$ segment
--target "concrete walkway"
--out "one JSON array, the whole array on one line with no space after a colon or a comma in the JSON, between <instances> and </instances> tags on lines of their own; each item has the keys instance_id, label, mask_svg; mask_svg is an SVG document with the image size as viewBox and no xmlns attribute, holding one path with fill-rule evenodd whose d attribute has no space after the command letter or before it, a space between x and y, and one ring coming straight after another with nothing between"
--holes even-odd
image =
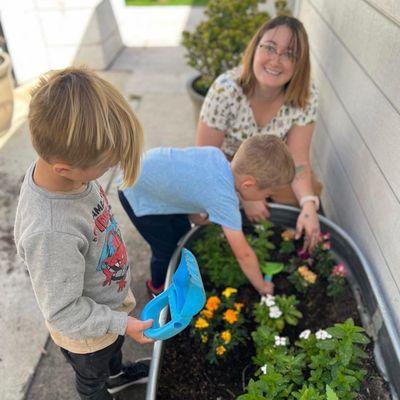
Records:
<instances>
[{"instance_id":1,"label":"concrete walkway","mask_svg":"<svg viewBox=\"0 0 400 400\"><path fill-rule=\"evenodd\" d=\"M37 306L26 269L15 253L12 230L20 184L26 169L35 157L29 138L27 126L25 122L0 148L0 247L0 332L1 336L0 347L0 399L18 400L23 398L69 400L78 399L74 388L72 371L48 337L41 314ZM114 61L108 70L99 73L121 90L137 113L143 125L146 137L146 148L158 146L185 146L193 144L195 129L190 101L185 90L185 82L193 72L185 65L184 50L178 45L180 36L170 27L169 47L126 47ZM134 316L138 316L147 299L144 283L149 274L148 262L149 258L148 247L134 229L121 207L117 198L115 185L109 175L100 180L105 188L110 183L109 198L127 245L133 275L132 288L139 303ZM131 360L151 354L152 346L140 346L127 338L124 348L124 355ZM145 385L138 390L125 391L121 399L144 399ZM193 25L201 16L201 10L195 10L193 14L182 16ZM154 36L148 43L156 44L158 39ZM171 20L171 24L176 23L176 13ZM177 28L181 30L182 24L182 20ZM160 42L166 41L165 36Z\"/></svg>"}]
</instances>

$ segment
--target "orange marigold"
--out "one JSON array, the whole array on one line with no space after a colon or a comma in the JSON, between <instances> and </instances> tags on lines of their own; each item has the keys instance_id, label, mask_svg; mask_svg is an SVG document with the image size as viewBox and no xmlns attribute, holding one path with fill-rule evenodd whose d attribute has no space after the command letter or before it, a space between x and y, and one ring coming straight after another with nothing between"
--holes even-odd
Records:
<instances>
[{"instance_id":1,"label":"orange marigold","mask_svg":"<svg viewBox=\"0 0 400 400\"><path fill-rule=\"evenodd\" d=\"M206 319L199 317L201 318L198 318L195 324L195 327L198 329L204 329L208 327L209 325L209 324Z\"/></svg>"},{"instance_id":2,"label":"orange marigold","mask_svg":"<svg viewBox=\"0 0 400 400\"><path fill-rule=\"evenodd\" d=\"M221 300L216 296L212 296L208 298L206 305L206 309L212 311L213 311L217 310L221 302Z\"/></svg>"},{"instance_id":3,"label":"orange marigold","mask_svg":"<svg viewBox=\"0 0 400 400\"><path fill-rule=\"evenodd\" d=\"M200 314L206 318L208 319L212 319L214 314L213 311L205 309L203 309Z\"/></svg>"},{"instance_id":4,"label":"orange marigold","mask_svg":"<svg viewBox=\"0 0 400 400\"><path fill-rule=\"evenodd\" d=\"M288 229L290 230L285 230L281 235L282 239L285 241L293 240L295 237L295 230Z\"/></svg>"},{"instance_id":5,"label":"orange marigold","mask_svg":"<svg viewBox=\"0 0 400 400\"><path fill-rule=\"evenodd\" d=\"M244 306L244 304L242 303L234 303L234 306L237 311L240 312Z\"/></svg>"},{"instance_id":6,"label":"orange marigold","mask_svg":"<svg viewBox=\"0 0 400 400\"><path fill-rule=\"evenodd\" d=\"M228 344L231 340L231 334L229 330L225 330L227 331L223 331L220 336L221 336L221 339L225 342L223 343Z\"/></svg>"},{"instance_id":7,"label":"orange marigold","mask_svg":"<svg viewBox=\"0 0 400 400\"><path fill-rule=\"evenodd\" d=\"M216 349L216 353L218 356L222 356L226 351L226 348L225 347L221 345L222 346L218 346Z\"/></svg>"},{"instance_id":8,"label":"orange marigold","mask_svg":"<svg viewBox=\"0 0 400 400\"><path fill-rule=\"evenodd\" d=\"M223 319L227 321L228 323L233 324L238 321L238 312L235 310L229 309L226 311L225 312L223 316Z\"/></svg>"}]
</instances>

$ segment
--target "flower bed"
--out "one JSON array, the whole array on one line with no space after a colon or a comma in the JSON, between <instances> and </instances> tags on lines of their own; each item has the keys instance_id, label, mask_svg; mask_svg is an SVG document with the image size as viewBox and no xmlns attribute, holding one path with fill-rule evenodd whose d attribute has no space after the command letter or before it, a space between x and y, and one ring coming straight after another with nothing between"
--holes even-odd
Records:
<instances>
[{"instance_id":1,"label":"flower bed","mask_svg":"<svg viewBox=\"0 0 400 400\"><path fill-rule=\"evenodd\" d=\"M371 345L360 327L361 323L353 295L345 279L346 267L334 257L330 250L329 233L321 238L321 243L311 257L300 249L301 243L294 241L291 232L264 224L255 229L249 239L265 269L271 271L271 260L284 264L284 270L274 278L277 294L275 298L270 297L261 299L247 283L231 254L221 232L216 227L206 228L209 232L200 239L190 243L201 267L207 290L210 294L205 308L193 322L192 328L167 342L159 383L158 398L163 400L174 399L322 399L390 399L388 387L377 371Z\"/></svg>"}]
</instances>

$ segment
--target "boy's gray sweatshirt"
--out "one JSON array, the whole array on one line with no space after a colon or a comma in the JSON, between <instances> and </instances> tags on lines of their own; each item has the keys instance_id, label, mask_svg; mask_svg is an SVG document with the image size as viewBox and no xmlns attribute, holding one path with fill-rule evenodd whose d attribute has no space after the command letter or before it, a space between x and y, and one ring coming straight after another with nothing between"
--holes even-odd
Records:
<instances>
[{"instance_id":1,"label":"boy's gray sweatshirt","mask_svg":"<svg viewBox=\"0 0 400 400\"><path fill-rule=\"evenodd\" d=\"M112 311L120 306L128 293L130 278L129 267L125 246L103 189L97 182L90 182L84 192L72 195L66 195L50 193L37 186L32 179L34 164L29 169L22 184L16 217L14 234L18 253L27 265L38 304L47 322L57 331L63 335L75 339L83 339L99 337L109 333L124 335L127 323L127 312Z\"/></svg>"}]
</instances>

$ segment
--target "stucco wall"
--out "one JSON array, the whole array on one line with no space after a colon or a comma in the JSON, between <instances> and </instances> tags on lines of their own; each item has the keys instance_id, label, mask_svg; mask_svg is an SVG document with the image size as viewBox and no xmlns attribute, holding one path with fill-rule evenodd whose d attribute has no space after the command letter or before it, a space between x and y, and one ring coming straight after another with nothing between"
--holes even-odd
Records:
<instances>
[{"instance_id":1,"label":"stucco wall","mask_svg":"<svg viewBox=\"0 0 400 400\"><path fill-rule=\"evenodd\" d=\"M83 1L75 0L20 0L18 1L0 1L0 16L13 66L17 83L26 82L51 69L63 68L69 65L85 65L97 69L103 69L107 67L121 49L123 45L118 26L113 10L112 0L87 0ZM115 0L115 4L120 4Z\"/></svg>"},{"instance_id":2,"label":"stucco wall","mask_svg":"<svg viewBox=\"0 0 400 400\"><path fill-rule=\"evenodd\" d=\"M324 184L323 203L327 215L347 231L361 248L373 268L392 315L400 332L400 111L400 3L396 0L304 0L298 3L298 15L308 31L312 53L313 73L320 90L320 104L319 117L313 142L313 165Z\"/></svg>"}]
</instances>

